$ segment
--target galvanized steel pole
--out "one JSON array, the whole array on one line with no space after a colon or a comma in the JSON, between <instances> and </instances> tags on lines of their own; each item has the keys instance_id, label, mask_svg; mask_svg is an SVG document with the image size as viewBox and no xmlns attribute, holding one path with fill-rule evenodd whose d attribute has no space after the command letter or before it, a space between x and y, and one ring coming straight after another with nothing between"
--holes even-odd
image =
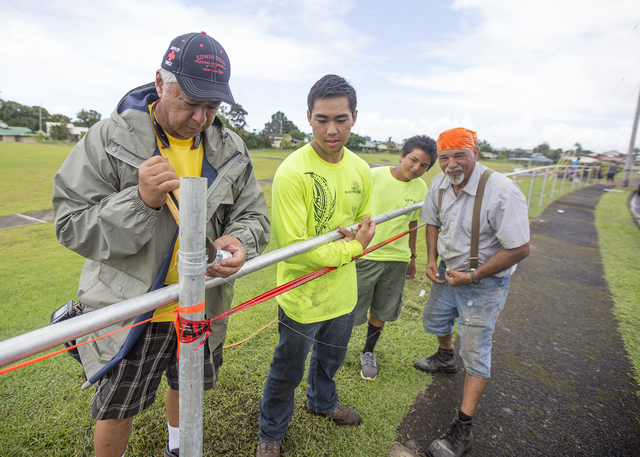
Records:
<instances>
[{"instance_id":1,"label":"galvanized steel pole","mask_svg":"<svg viewBox=\"0 0 640 457\"><path fill-rule=\"evenodd\" d=\"M545 173L544 171L542 175L543 177L543 181L540 199L539 204L539 206L543 206L543 202L544 194L546 187L547 176L545 175L549 172L549 168L545 168Z\"/></svg>"},{"instance_id":2,"label":"galvanized steel pole","mask_svg":"<svg viewBox=\"0 0 640 457\"><path fill-rule=\"evenodd\" d=\"M625 163L625 170L624 168L622 187L628 187L630 178L633 161L635 154L635 140L638 124L640 113L640 91L636 110L635 115L629 147Z\"/></svg>"},{"instance_id":3,"label":"galvanized steel pole","mask_svg":"<svg viewBox=\"0 0 640 457\"><path fill-rule=\"evenodd\" d=\"M180 181L181 202L180 213L180 229L178 269L179 275L179 295L180 309L193 308L193 312L180 312L180 317L193 321L204 321L206 255L205 241L206 233L206 200L207 178L183 177ZM202 457L203 423L203 394L204 346L198 349L200 339L190 343L180 343L179 374L179 424L180 430L179 441L180 455L184 457Z\"/></svg>"},{"instance_id":4,"label":"galvanized steel pole","mask_svg":"<svg viewBox=\"0 0 640 457\"><path fill-rule=\"evenodd\" d=\"M531 184L530 188L528 202L527 200L528 209L530 209L532 196L533 195L533 191L536 175L536 169L533 169L533 174L531 178Z\"/></svg>"}]
</instances>

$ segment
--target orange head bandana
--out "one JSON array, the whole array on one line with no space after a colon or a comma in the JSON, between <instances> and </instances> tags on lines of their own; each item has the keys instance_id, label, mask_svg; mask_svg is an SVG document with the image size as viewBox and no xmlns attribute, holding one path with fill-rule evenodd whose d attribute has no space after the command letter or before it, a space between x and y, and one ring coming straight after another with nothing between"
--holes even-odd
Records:
<instances>
[{"instance_id":1,"label":"orange head bandana","mask_svg":"<svg viewBox=\"0 0 640 457\"><path fill-rule=\"evenodd\" d=\"M439 136L437 142L437 151L439 152L444 150L457 149L473 149L477 144L477 133L462 127L458 127L444 131Z\"/></svg>"}]
</instances>

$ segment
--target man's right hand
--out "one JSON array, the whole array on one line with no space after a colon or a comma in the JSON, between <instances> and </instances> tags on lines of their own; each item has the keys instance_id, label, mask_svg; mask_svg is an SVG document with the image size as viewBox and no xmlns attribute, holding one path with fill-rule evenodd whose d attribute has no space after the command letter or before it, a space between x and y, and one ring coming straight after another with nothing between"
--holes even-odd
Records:
<instances>
[{"instance_id":1,"label":"man's right hand","mask_svg":"<svg viewBox=\"0 0 640 457\"><path fill-rule=\"evenodd\" d=\"M371 240L375 234L375 222L367 215L359 224L356 232L355 239L361 243L363 250L367 248Z\"/></svg>"},{"instance_id":2,"label":"man's right hand","mask_svg":"<svg viewBox=\"0 0 640 457\"><path fill-rule=\"evenodd\" d=\"M157 209L163 206L166 195L173 190L179 188L179 180L178 176L173 168L169 163L167 158L160 156L153 156L142 164L138 168L139 178L139 194L144 203L151 208Z\"/></svg>"},{"instance_id":3,"label":"man's right hand","mask_svg":"<svg viewBox=\"0 0 640 457\"><path fill-rule=\"evenodd\" d=\"M435 262L429 262L427 266L426 275L426 277L430 279L433 282L437 284L444 284L445 280L441 278L440 277L439 271L437 267L437 263Z\"/></svg>"},{"instance_id":4,"label":"man's right hand","mask_svg":"<svg viewBox=\"0 0 640 457\"><path fill-rule=\"evenodd\" d=\"M361 243L363 250L366 249L369 244L375 233L375 222L371 220L369 216L366 216L358 225L356 229L355 228L355 233L341 226L337 227L344 236L343 240L347 242L351 241L356 240Z\"/></svg>"}]
</instances>

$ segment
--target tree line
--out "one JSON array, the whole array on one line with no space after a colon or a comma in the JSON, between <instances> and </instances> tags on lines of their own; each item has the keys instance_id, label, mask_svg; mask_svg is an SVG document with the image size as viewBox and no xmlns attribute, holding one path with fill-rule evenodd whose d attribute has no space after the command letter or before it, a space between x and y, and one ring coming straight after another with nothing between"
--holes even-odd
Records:
<instances>
[{"instance_id":1,"label":"tree line","mask_svg":"<svg viewBox=\"0 0 640 457\"><path fill-rule=\"evenodd\" d=\"M217 115L226 126L238 134L243 140L249 149L265 149L272 148L272 140L269 134L282 134L281 149L297 148L295 140L303 141L311 139L311 135L302 131L281 111L275 112L261 130L248 131L246 119L248 112L239 104L228 107L225 105L220 108ZM46 108L35 106L27 106L14 101L7 101L0 99L0 119L11 126L28 128L34 132L40 130L40 122L56 122L62 125L51 126L50 133L51 139L58 140L70 140L70 134L66 125L70 123L80 127L90 127L101 119L101 114L94 110L81 109L73 120L68 116L61 114L50 114ZM480 140L478 144L481 152L488 152L495 153L500 158L516 157L524 155L527 151L518 148L495 150L486 140ZM534 153L541 154L556 162L562 158L565 153L562 149L552 149L546 141L533 149ZM353 151L361 151L360 145L367 141L371 141L371 137L352 133L345 147ZM582 149L581 143L575 143L575 152L578 156L591 154L591 151ZM394 151L397 147L390 136L384 144L388 147L387 151Z\"/></svg>"},{"instance_id":2,"label":"tree line","mask_svg":"<svg viewBox=\"0 0 640 457\"><path fill-rule=\"evenodd\" d=\"M70 139L70 135L66 125L70 123L76 126L85 127L90 127L96 123L101 119L101 114L94 110L88 110L82 109L76 115L76 119L72 119L64 114L50 114L46 108L38 106L27 106L14 101L6 101L0 98L0 120L13 127L25 127L37 133L46 122L57 122L63 125L51 127L51 139L64 140Z\"/></svg>"}]
</instances>

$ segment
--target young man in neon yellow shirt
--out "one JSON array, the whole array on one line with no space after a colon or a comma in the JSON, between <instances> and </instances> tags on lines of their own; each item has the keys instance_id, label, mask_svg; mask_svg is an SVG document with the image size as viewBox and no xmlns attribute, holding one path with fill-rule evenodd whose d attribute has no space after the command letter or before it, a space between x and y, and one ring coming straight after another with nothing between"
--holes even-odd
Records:
<instances>
[{"instance_id":1,"label":"young man in neon yellow shirt","mask_svg":"<svg viewBox=\"0 0 640 457\"><path fill-rule=\"evenodd\" d=\"M340 404L333 378L344 359L353 324L354 310L357 299L357 281L355 265L350 259L362 253L373 237L375 225L371 220L371 175L368 164L344 147L357 118L355 90L341 77L327 74L313 86L309 94L307 116L314 135L312 142L291 154L277 170L273 184L273 227L278 249L336 229L344 233L344 239L332 242L278 264L277 281L279 285L326 266L341 267L328 274L278 297L279 309L279 343L275 349L260 408L257 457L280 457L280 444L294 411L294 390L302 380L306 359L311 348L307 396L307 412L327 416L340 425L354 425L360 422L360 414ZM357 233L342 228L360 221Z\"/></svg>"},{"instance_id":2,"label":"young man in neon yellow shirt","mask_svg":"<svg viewBox=\"0 0 640 457\"><path fill-rule=\"evenodd\" d=\"M361 356L361 377L366 380L375 380L378 374L376 356L373 352L385 322L395 321L399 317L403 303L405 280L413 278L416 270L416 230L409 234L409 242L403 237L376 250L356 262L358 278L358 300L354 325L360 325L367 322L367 312L369 312L367 337ZM374 216L424 200L427 192L427 185L420 177L433 166L437 158L437 148L435 140L423 135L418 135L406 140L401 150L399 165L395 167L380 167L372 170L373 185L372 204L372 212ZM410 228L416 228L419 217L419 210L393 219L377 226L375 235L371 242L372 246L384 241Z\"/></svg>"}]
</instances>

